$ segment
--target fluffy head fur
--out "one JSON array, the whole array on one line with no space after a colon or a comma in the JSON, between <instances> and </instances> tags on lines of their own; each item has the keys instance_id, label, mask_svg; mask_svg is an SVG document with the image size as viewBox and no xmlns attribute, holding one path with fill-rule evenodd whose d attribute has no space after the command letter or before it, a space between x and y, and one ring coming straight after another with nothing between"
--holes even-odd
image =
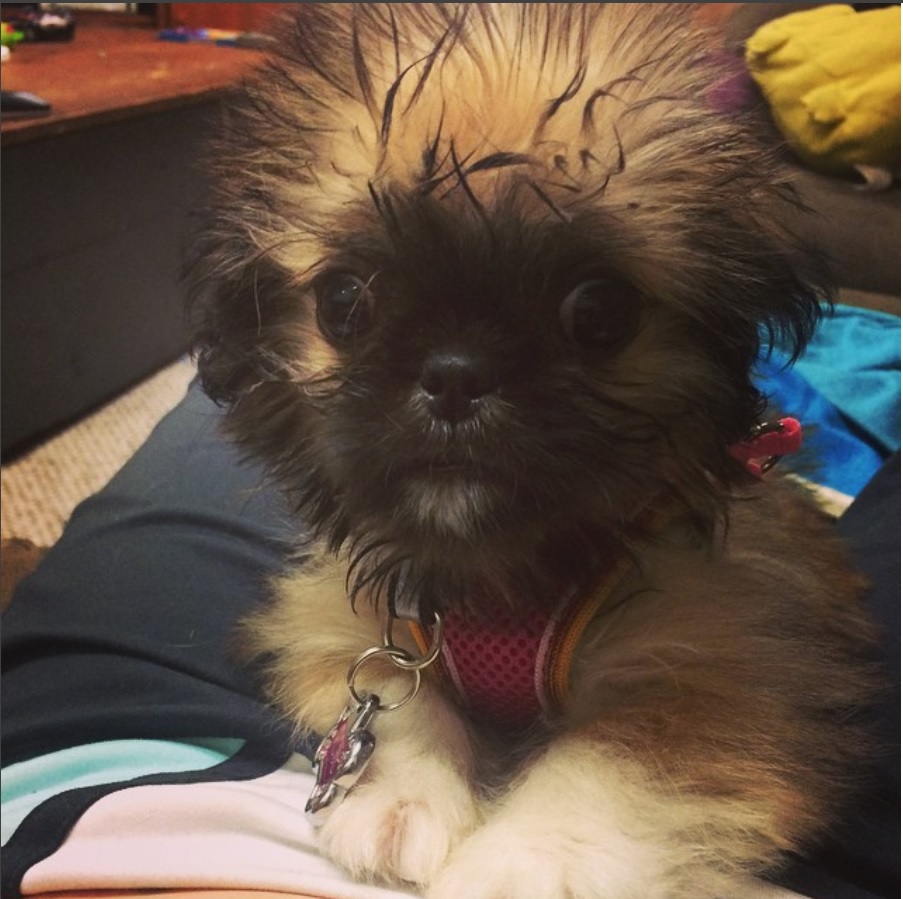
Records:
<instances>
[{"instance_id":1,"label":"fluffy head fur","mask_svg":"<svg viewBox=\"0 0 903 899\"><path fill-rule=\"evenodd\" d=\"M587 576L596 563L587 548L607 542L645 496L676 494L700 527L709 529L730 486L742 475L726 452L756 421L764 405L748 374L764 336L802 346L817 318L817 268L778 224L792 196L769 151L744 124L718 113L710 98L723 77L706 42L686 27L687 4L307 4L280 35L280 52L234 104L218 158L220 174L212 227L198 249L207 296L200 297L199 359L206 389L231 406L234 431L247 447L267 458L314 528L335 547L353 540L360 579L380 581L403 566L412 589L429 581L431 601L443 604L476 594L556 595L563 579ZM461 409L436 411L435 394L450 378ZM338 337L322 330L324 316L344 316Z\"/></svg>"}]
</instances>

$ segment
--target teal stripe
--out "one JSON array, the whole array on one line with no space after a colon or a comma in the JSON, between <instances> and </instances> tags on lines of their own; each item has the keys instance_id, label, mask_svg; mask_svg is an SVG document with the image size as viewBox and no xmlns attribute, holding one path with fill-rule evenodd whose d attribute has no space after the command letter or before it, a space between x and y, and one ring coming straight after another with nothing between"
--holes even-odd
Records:
<instances>
[{"instance_id":1,"label":"teal stripe","mask_svg":"<svg viewBox=\"0 0 903 899\"><path fill-rule=\"evenodd\" d=\"M0 774L0 801L2 808L0 819L1 844L5 845L25 817L36 807L58 793L76 788L126 782L135 778L149 775L209 769L232 756L245 744L243 740L222 738L174 742L159 740L129 740L109 741L69 748L8 766Z\"/></svg>"}]
</instances>

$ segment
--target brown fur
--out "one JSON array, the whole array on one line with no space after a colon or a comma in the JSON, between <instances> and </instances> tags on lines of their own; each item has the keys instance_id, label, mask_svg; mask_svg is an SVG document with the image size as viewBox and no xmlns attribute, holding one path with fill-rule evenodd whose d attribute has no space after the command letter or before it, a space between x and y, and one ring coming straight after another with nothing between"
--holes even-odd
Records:
<instances>
[{"instance_id":1,"label":"brown fur","mask_svg":"<svg viewBox=\"0 0 903 899\"><path fill-rule=\"evenodd\" d=\"M826 523L800 491L775 479L756 483L727 451L760 419L765 403L749 376L763 337L799 352L817 320L824 287L819 262L783 225L795 201L775 154L741 116L718 113L711 97L723 77L709 42L687 26L687 4L307 4L281 32L282 50L237 97L217 152L219 177L208 229L199 242L198 354L207 390L230 407L230 428L244 447L267 460L317 537L313 562L280 581L277 601L251 623L250 651L272 654L272 694L301 727L323 732L345 704L347 666L378 639L377 607L387 590L409 590L424 611L550 602L593 579L608 552L637 553L632 576L591 625L574 665L569 706L518 746L464 721L439 684L430 683L409 709L379 718L380 751L370 773L323 832L325 850L356 874L432 884L429 896L708 896L800 847L826 828L854 783L868 742L858 714L875 688L867 658L872 636L859 600L863 587ZM625 525L644 504L662 497L679 509L678 521L646 546ZM392 669L370 673L381 695L406 690L406 676ZM547 852L544 819L556 831L557 847L539 886L530 866ZM492 847L504 832L522 849L509 870ZM472 866L488 866L480 887L466 880ZM515 760L499 786L499 760Z\"/></svg>"}]
</instances>

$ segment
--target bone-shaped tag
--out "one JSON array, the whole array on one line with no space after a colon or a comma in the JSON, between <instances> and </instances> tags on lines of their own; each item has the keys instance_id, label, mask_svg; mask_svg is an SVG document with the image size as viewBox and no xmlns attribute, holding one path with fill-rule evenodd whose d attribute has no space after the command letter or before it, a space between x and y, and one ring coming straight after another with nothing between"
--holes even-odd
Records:
<instances>
[{"instance_id":1,"label":"bone-shaped tag","mask_svg":"<svg viewBox=\"0 0 903 899\"><path fill-rule=\"evenodd\" d=\"M367 729L379 708L379 698L372 694L365 694L361 703L355 700L350 703L319 745L312 764L316 782L305 807L309 820L317 826L321 825L362 775L373 753L376 743L375 736Z\"/></svg>"}]
</instances>

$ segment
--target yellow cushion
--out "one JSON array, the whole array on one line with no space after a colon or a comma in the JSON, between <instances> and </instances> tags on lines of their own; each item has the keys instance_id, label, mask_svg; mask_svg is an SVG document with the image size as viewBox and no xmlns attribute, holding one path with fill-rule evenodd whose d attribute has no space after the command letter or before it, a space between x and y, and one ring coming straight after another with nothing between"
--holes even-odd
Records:
<instances>
[{"instance_id":1,"label":"yellow cushion","mask_svg":"<svg viewBox=\"0 0 903 899\"><path fill-rule=\"evenodd\" d=\"M858 13L848 5L827 5L773 19L754 33L746 44L746 61L751 74L763 91L776 122L796 153L811 166L834 173L859 165L888 167L900 162L900 144L901 14L899 5Z\"/></svg>"}]
</instances>

